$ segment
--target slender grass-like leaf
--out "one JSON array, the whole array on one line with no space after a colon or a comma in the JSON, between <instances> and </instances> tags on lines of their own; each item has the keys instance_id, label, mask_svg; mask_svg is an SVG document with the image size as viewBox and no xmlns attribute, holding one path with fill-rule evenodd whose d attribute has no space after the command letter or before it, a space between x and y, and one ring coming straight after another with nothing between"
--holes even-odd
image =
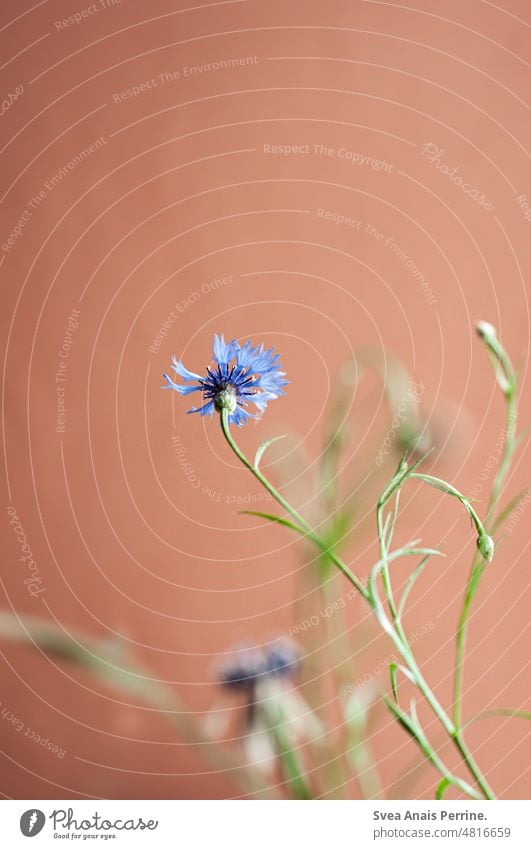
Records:
<instances>
[{"instance_id":1,"label":"slender grass-like leaf","mask_svg":"<svg viewBox=\"0 0 531 849\"><path fill-rule=\"evenodd\" d=\"M397 704L398 702L397 673L400 671L411 683L416 684L415 678L407 668L400 664L394 662L389 665L389 670L393 695Z\"/></svg>"},{"instance_id":2,"label":"slender grass-like leaf","mask_svg":"<svg viewBox=\"0 0 531 849\"><path fill-rule=\"evenodd\" d=\"M402 617L407 599L414 584L429 559L431 555L426 555L411 574L407 582L401 597L397 613L398 620ZM444 556L441 552L439 556Z\"/></svg>"},{"instance_id":3,"label":"slender grass-like leaf","mask_svg":"<svg viewBox=\"0 0 531 849\"><path fill-rule=\"evenodd\" d=\"M494 534L504 523L524 498L531 493L531 487L527 487L515 496L501 512L497 516L491 527L491 533Z\"/></svg>"},{"instance_id":4,"label":"slender grass-like leaf","mask_svg":"<svg viewBox=\"0 0 531 849\"><path fill-rule=\"evenodd\" d=\"M445 777L439 783L436 790L435 796L436 800L442 800L444 797L445 791L450 787L451 783L449 779Z\"/></svg>"},{"instance_id":5,"label":"slender grass-like leaf","mask_svg":"<svg viewBox=\"0 0 531 849\"><path fill-rule=\"evenodd\" d=\"M407 733L420 744L419 733L419 729L415 724L410 715L401 709L397 704L385 697L384 698L384 702L394 716Z\"/></svg>"},{"instance_id":6,"label":"slender grass-like leaf","mask_svg":"<svg viewBox=\"0 0 531 849\"><path fill-rule=\"evenodd\" d=\"M308 537L309 533L305 529L300 527L293 522L285 518L259 511L246 511L239 511L243 515L250 515L287 527L305 537Z\"/></svg>"},{"instance_id":7,"label":"slender grass-like leaf","mask_svg":"<svg viewBox=\"0 0 531 849\"><path fill-rule=\"evenodd\" d=\"M450 783L454 785L471 798L478 799L482 798L470 784L456 776L452 775L431 746L418 722L416 714L415 703L412 701L411 707L415 716L410 716L391 700L385 697L384 698L385 703L389 709L407 733L416 741L424 755L430 760L435 767Z\"/></svg>"},{"instance_id":8,"label":"slender grass-like leaf","mask_svg":"<svg viewBox=\"0 0 531 849\"><path fill-rule=\"evenodd\" d=\"M259 468L260 462L266 450L274 443L282 439L286 438L286 434L274 437L273 437L262 442L258 448L255 455L254 462L254 468L257 469Z\"/></svg>"},{"instance_id":9,"label":"slender grass-like leaf","mask_svg":"<svg viewBox=\"0 0 531 849\"><path fill-rule=\"evenodd\" d=\"M408 556L423 556L427 557L434 556L439 556L444 557L443 553L436 549L426 548L417 548L416 545L421 540L414 540L406 547L398 549L387 555L386 561L390 563L396 559ZM368 587L374 587L377 576L384 566L384 560L379 560L371 570L368 582Z\"/></svg>"},{"instance_id":10,"label":"slender grass-like leaf","mask_svg":"<svg viewBox=\"0 0 531 849\"><path fill-rule=\"evenodd\" d=\"M531 721L531 712L509 709L500 708L498 709L494 709L483 711L473 716L463 724L465 727L481 719L486 718L500 716L511 718L518 718Z\"/></svg>"}]
</instances>

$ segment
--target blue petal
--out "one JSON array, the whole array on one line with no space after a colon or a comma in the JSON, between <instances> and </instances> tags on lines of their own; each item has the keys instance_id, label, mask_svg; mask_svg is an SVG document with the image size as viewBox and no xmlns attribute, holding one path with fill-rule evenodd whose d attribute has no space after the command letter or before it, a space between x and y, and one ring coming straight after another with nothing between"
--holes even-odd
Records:
<instances>
[{"instance_id":1,"label":"blue petal","mask_svg":"<svg viewBox=\"0 0 531 849\"><path fill-rule=\"evenodd\" d=\"M202 390L202 386L185 386L175 383L172 379L168 374L164 373L163 376L166 381L167 381L167 385L162 386L161 388L166 389L173 388L179 395L185 395L189 394L193 392Z\"/></svg>"},{"instance_id":2,"label":"blue petal","mask_svg":"<svg viewBox=\"0 0 531 849\"><path fill-rule=\"evenodd\" d=\"M213 356L217 363L221 364L225 363L229 363L239 349L238 341L234 339L225 344L224 335L223 333L219 338L216 333L214 336L213 351Z\"/></svg>"},{"instance_id":3,"label":"blue petal","mask_svg":"<svg viewBox=\"0 0 531 849\"><path fill-rule=\"evenodd\" d=\"M255 404L258 410L263 413L267 406L267 404L270 400L274 400L277 396L269 393L262 392L256 394L248 399Z\"/></svg>"},{"instance_id":4,"label":"blue petal","mask_svg":"<svg viewBox=\"0 0 531 849\"><path fill-rule=\"evenodd\" d=\"M254 373L265 373L269 371L279 368L279 355L274 353L273 347L265 351L263 344L253 347L249 340L236 352L236 360L238 365Z\"/></svg>"},{"instance_id":5,"label":"blue petal","mask_svg":"<svg viewBox=\"0 0 531 849\"><path fill-rule=\"evenodd\" d=\"M186 413L194 413L199 412L203 416L208 415L212 416L214 412L214 401L209 401L208 403L199 408L193 407Z\"/></svg>"},{"instance_id":6,"label":"blue petal","mask_svg":"<svg viewBox=\"0 0 531 849\"><path fill-rule=\"evenodd\" d=\"M289 381L283 378L284 372L270 372L260 376L255 382L254 380L251 385L261 389L266 392L276 395L286 395L282 388L285 385L289 383Z\"/></svg>"},{"instance_id":7,"label":"blue petal","mask_svg":"<svg viewBox=\"0 0 531 849\"><path fill-rule=\"evenodd\" d=\"M187 381L197 380L198 381L202 379L201 376L186 369L182 361L177 360L175 356L173 356L172 359L173 364L172 369L183 379Z\"/></svg>"},{"instance_id":8,"label":"blue petal","mask_svg":"<svg viewBox=\"0 0 531 849\"><path fill-rule=\"evenodd\" d=\"M243 347L240 347L236 354L236 365L242 369L248 369L252 370L251 367L254 363L255 359L255 353L256 349L252 347L250 341L247 341Z\"/></svg>"},{"instance_id":9,"label":"blue petal","mask_svg":"<svg viewBox=\"0 0 531 849\"><path fill-rule=\"evenodd\" d=\"M258 417L251 414L244 410L239 407L237 407L235 411L228 416L229 423L235 424L239 427L241 427L247 423L248 419L252 418L256 419Z\"/></svg>"}]
</instances>

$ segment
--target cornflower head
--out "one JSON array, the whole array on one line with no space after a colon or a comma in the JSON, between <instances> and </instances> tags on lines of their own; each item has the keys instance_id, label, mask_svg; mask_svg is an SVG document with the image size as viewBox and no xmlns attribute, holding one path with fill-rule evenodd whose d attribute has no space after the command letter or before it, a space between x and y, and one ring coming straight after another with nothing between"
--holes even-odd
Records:
<instances>
[{"instance_id":1,"label":"cornflower head","mask_svg":"<svg viewBox=\"0 0 531 849\"><path fill-rule=\"evenodd\" d=\"M258 418L258 414L249 412L247 408L250 403L254 404L259 414L263 413L269 401L285 394L282 387L289 383L280 367L279 355L274 353L274 348L265 349L263 344L253 346L249 340L243 346L235 339L226 343L223 335L214 335L212 362L206 367L206 374L202 376L187 369L181 361L173 357L171 368L184 383L176 383L168 374L164 373L165 384L162 388L166 389L171 388L181 395L187 395L196 392L201 392L205 403L198 407L194 406L187 412L213 416L214 412L229 411L228 421L241 427L251 418Z\"/></svg>"},{"instance_id":2,"label":"cornflower head","mask_svg":"<svg viewBox=\"0 0 531 849\"><path fill-rule=\"evenodd\" d=\"M218 680L223 687L233 690L244 690L253 691L260 682L268 679L293 677L300 665L300 656L294 644L286 640L279 640L263 648L253 647L245 648L238 652L234 658L225 662L218 670Z\"/></svg>"},{"instance_id":3,"label":"cornflower head","mask_svg":"<svg viewBox=\"0 0 531 849\"><path fill-rule=\"evenodd\" d=\"M218 680L222 687L234 693L243 694L245 701L245 709L243 719L243 732L240 736L246 761L251 765L271 778L274 773L275 766L279 761L289 783L293 779L293 764L300 758L297 753L303 743L310 740L315 741L321 739L324 733L321 723L295 685L294 679L302 661L296 643L287 639L279 639L263 647L249 646L239 651L218 670ZM309 791L303 778L301 764L297 763L298 778L294 781L292 789L297 798L309 798Z\"/></svg>"}]
</instances>

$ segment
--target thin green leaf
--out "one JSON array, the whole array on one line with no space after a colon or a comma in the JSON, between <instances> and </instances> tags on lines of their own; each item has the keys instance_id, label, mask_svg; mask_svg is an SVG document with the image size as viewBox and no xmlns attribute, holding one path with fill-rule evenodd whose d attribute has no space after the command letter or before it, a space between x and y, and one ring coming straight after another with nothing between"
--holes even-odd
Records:
<instances>
[{"instance_id":1,"label":"thin green leaf","mask_svg":"<svg viewBox=\"0 0 531 849\"><path fill-rule=\"evenodd\" d=\"M441 491L446 494L452 495L459 498L461 500L463 498L452 485L441 479L428 475L423 475L419 474L414 476L423 481L434 488Z\"/></svg>"},{"instance_id":2,"label":"thin green leaf","mask_svg":"<svg viewBox=\"0 0 531 849\"><path fill-rule=\"evenodd\" d=\"M320 548L324 555L329 555L333 550L333 546L325 539L321 539L318 535L299 526L290 520L275 515L257 511L240 511L242 515L249 515L264 519L273 523L279 524L292 530L304 537L311 540Z\"/></svg>"},{"instance_id":3,"label":"thin green leaf","mask_svg":"<svg viewBox=\"0 0 531 849\"><path fill-rule=\"evenodd\" d=\"M407 556L439 556L444 557L444 554L438 550L429 548L416 548L415 546L420 540L415 540L410 543L408 547L401 548L396 550L390 554L384 559L379 560L371 570L369 575L368 586L371 587L373 586L378 574L382 569L385 563L390 563L396 559Z\"/></svg>"},{"instance_id":4,"label":"thin green leaf","mask_svg":"<svg viewBox=\"0 0 531 849\"><path fill-rule=\"evenodd\" d=\"M465 724L465 727L481 719L490 717L501 716L512 718L518 718L531 721L531 713L524 711L509 709L502 709L497 709L487 710L479 713L470 718Z\"/></svg>"},{"instance_id":5,"label":"thin green leaf","mask_svg":"<svg viewBox=\"0 0 531 849\"><path fill-rule=\"evenodd\" d=\"M436 800L443 800L445 792L451 784L450 780L445 777L440 782L437 787L435 796Z\"/></svg>"},{"instance_id":6,"label":"thin green leaf","mask_svg":"<svg viewBox=\"0 0 531 849\"><path fill-rule=\"evenodd\" d=\"M367 597L365 588L361 582L350 570L323 541L311 528L305 529L286 519L274 515L256 511L240 511L242 514L255 516L287 527L297 532L301 536L310 540L328 557L332 558L338 567L343 573L362 595L363 597Z\"/></svg>"},{"instance_id":7,"label":"thin green leaf","mask_svg":"<svg viewBox=\"0 0 531 849\"><path fill-rule=\"evenodd\" d=\"M400 671L411 683L416 684L415 679L409 670L401 664L393 662L389 667L392 691L396 703L398 703L397 674Z\"/></svg>"},{"instance_id":8,"label":"thin green leaf","mask_svg":"<svg viewBox=\"0 0 531 849\"><path fill-rule=\"evenodd\" d=\"M275 515L257 511L246 511L239 511L243 515L249 515L264 519L271 522L276 523L289 528L306 537L308 536L308 532L290 520Z\"/></svg>"},{"instance_id":9,"label":"thin green leaf","mask_svg":"<svg viewBox=\"0 0 531 849\"><path fill-rule=\"evenodd\" d=\"M388 513L385 519L385 521L383 526L381 535L384 542L387 540L388 529L391 522L391 515L392 514Z\"/></svg>"},{"instance_id":10,"label":"thin green leaf","mask_svg":"<svg viewBox=\"0 0 531 849\"><path fill-rule=\"evenodd\" d=\"M305 530L288 519L271 514L258 511L239 511L243 515L249 515L264 519L273 523L279 524L294 531L304 538L309 539L318 546L324 555L330 555L331 549L319 536L310 531Z\"/></svg>"},{"instance_id":11,"label":"thin green leaf","mask_svg":"<svg viewBox=\"0 0 531 849\"><path fill-rule=\"evenodd\" d=\"M398 620L402 617L406 602L410 592L416 580L420 574L431 555L426 555L412 573L407 582L399 603L397 614Z\"/></svg>"},{"instance_id":12,"label":"thin green leaf","mask_svg":"<svg viewBox=\"0 0 531 849\"><path fill-rule=\"evenodd\" d=\"M398 516L398 512L400 499L400 488L396 494L395 498L395 502L392 515L387 533L385 529L383 534L386 548L388 550L390 549L397 520Z\"/></svg>"},{"instance_id":13,"label":"thin green leaf","mask_svg":"<svg viewBox=\"0 0 531 849\"><path fill-rule=\"evenodd\" d=\"M254 468L258 469L261 460L265 452L269 446L278 441L286 437L286 435L281 435L266 440L261 443L256 452L254 460Z\"/></svg>"},{"instance_id":14,"label":"thin green leaf","mask_svg":"<svg viewBox=\"0 0 531 849\"><path fill-rule=\"evenodd\" d=\"M405 469L403 469L404 460L402 458L399 464L397 472L386 489L385 489L380 497L378 504L381 507L385 506L396 490L400 488L408 478L412 476L430 453L434 449L430 449L410 466Z\"/></svg>"},{"instance_id":15,"label":"thin green leaf","mask_svg":"<svg viewBox=\"0 0 531 849\"><path fill-rule=\"evenodd\" d=\"M472 798L479 799L481 798L474 788L467 782L451 774L446 767L437 754L432 748L417 720L415 704L412 700L411 708L414 713L413 717L406 713L391 700L384 697L385 704L403 728L417 743L424 754L447 780Z\"/></svg>"},{"instance_id":16,"label":"thin green leaf","mask_svg":"<svg viewBox=\"0 0 531 849\"><path fill-rule=\"evenodd\" d=\"M411 717L393 702L384 696L385 704L406 732L422 746L421 739L419 736L419 730L413 721Z\"/></svg>"},{"instance_id":17,"label":"thin green leaf","mask_svg":"<svg viewBox=\"0 0 531 849\"><path fill-rule=\"evenodd\" d=\"M255 516L259 519L264 519L269 522L288 528L301 536L312 540L326 554L327 548L322 544L320 539L297 525L288 519L283 519L282 516L276 516L272 513L262 513L257 510L240 510L241 516Z\"/></svg>"},{"instance_id":18,"label":"thin green leaf","mask_svg":"<svg viewBox=\"0 0 531 849\"><path fill-rule=\"evenodd\" d=\"M398 665L395 663L391 663L389 667L390 676L391 682L392 693L396 703L398 703L398 694L396 678L397 674Z\"/></svg>"},{"instance_id":19,"label":"thin green leaf","mask_svg":"<svg viewBox=\"0 0 531 849\"><path fill-rule=\"evenodd\" d=\"M527 487L515 496L499 514L493 523L491 529L491 534L493 534L503 525L505 521L524 498L531 493L531 487Z\"/></svg>"}]
</instances>

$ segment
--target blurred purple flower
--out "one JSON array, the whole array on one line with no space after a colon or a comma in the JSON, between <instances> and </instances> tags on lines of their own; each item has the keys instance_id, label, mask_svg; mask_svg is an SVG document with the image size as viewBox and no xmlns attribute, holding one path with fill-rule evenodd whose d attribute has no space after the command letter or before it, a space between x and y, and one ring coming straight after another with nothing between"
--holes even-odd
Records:
<instances>
[{"instance_id":1,"label":"blurred purple flower","mask_svg":"<svg viewBox=\"0 0 531 849\"><path fill-rule=\"evenodd\" d=\"M279 640L276 642L263 648L251 647L243 649L232 659L227 661L218 669L218 680L222 686L235 690L253 690L259 682L267 678L290 677L296 673L300 664L300 657L293 643L286 640Z\"/></svg>"}]
</instances>

